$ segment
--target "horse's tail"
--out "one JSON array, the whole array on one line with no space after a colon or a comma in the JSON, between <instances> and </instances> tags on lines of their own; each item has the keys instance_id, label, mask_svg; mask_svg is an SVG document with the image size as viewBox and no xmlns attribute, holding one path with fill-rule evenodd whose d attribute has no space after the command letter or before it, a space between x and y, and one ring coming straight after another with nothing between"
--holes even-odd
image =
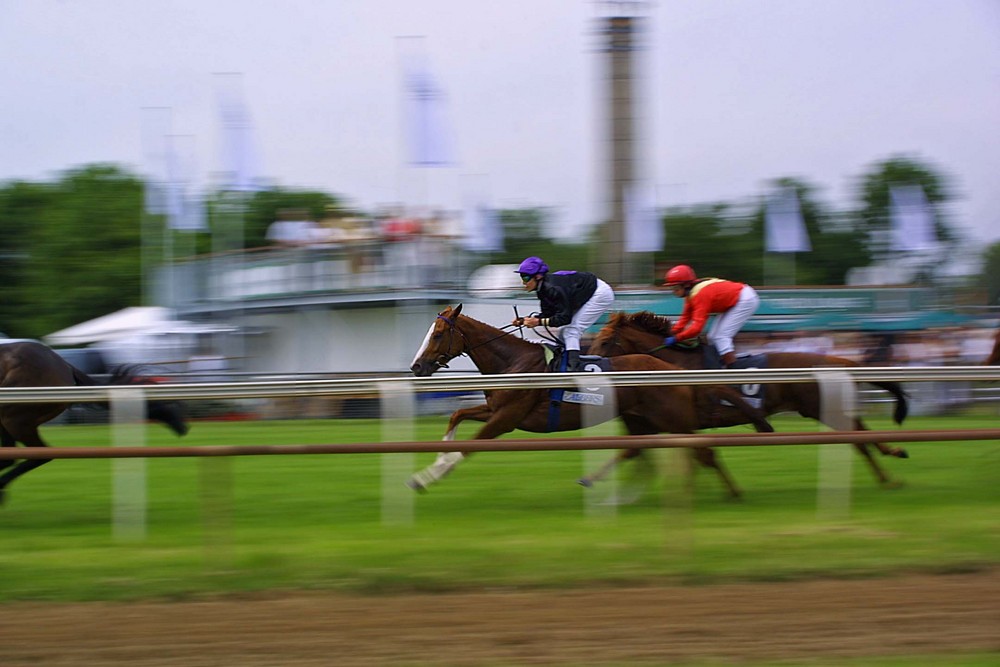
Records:
<instances>
[{"instance_id":1,"label":"horse's tail","mask_svg":"<svg viewBox=\"0 0 1000 667\"><path fill-rule=\"evenodd\" d=\"M122 365L114 368L110 376L100 379L94 377L71 365L73 377L76 385L85 386L124 385L140 383L145 380L145 375L146 367L139 364L133 364L129 365Z\"/></svg>"},{"instance_id":2,"label":"horse's tail","mask_svg":"<svg viewBox=\"0 0 1000 667\"><path fill-rule=\"evenodd\" d=\"M97 380L74 366L71 366L73 378L76 385L81 386L93 386L102 384Z\"/></svg>"},{"instance_id":3,"label":"horse's tail","mask_svg":"<svg viewBox=\"0 0 1000 667\"><path fill-rule=\"evenodd\" d=\"M113 368L110 378L107 383L111 385L119 385L142 384L147 383L148 367L141 364L124 364Z\"/></svg>"},{"instance_id":4,"label":"horse's tail","mask_svg":"<svg viewBox=\"0 0 1000 667\"><path fill-rule=\"evenodd\" d=\"M874 385L892 394L896 399L896 404L893 415L894 422L901 425L908 414L908 408L907 395L898 382L886 381L881 382L870 382Z\"/></svg>"}]
</instances>

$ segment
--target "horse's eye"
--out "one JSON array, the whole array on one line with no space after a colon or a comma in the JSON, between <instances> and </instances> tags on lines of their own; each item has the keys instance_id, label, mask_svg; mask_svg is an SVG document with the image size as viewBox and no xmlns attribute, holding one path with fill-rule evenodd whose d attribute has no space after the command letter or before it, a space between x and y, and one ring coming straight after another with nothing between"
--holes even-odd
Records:
<instances>
[{"instance_id":1,"label":"horse's eye","mask_svg":"<svg viewBox=\"0 0 1000 667\"><path fill-rule=\"evenodd\" d=\"M443 334L441 333L435 333L430 337L434 340L438 340L442 338Z\"/></svg>"}]
</instances>

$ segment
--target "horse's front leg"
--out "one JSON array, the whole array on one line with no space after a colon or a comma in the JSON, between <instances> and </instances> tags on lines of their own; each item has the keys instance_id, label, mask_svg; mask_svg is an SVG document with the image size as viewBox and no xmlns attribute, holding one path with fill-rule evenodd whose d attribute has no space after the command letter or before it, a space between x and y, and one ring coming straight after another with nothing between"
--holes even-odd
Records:
<instances>
[{"instance_id":1,"label":"horse's front leg","mask_svg":"<svg viewBox=\"0 0 1000 667\"><path fill-rule=\"evenodd\" d=\"M723 385L721 386L712 386L708 388L709 394L716 401L726 400L730 403L745 416L754 427L757 432L766 433L774 432L773 426L766 420L766 416L763 411L753 407L745 400L740 392L728 386Z\"/></svg>"},{"instance_id":2,"label":"horse's front leg","mask_svg":"<svg viewBox=\"0 0 1000 667\"><path fill-rule=\"evenodd\" d=\"M577 480L577 483L585 487L590 488L597 482L603 479L622 462L635 458L643 454L643 450L639 449L625 449L617 452L597 470Z\"/></svg>"},{"instance_id":3,"label":"horse's front leg","mask_svg":"<svg viewBox=\"0 0 1000 667\"><path fill-rule=\"evenodd\" d=\"M16 447L16 440L0 423L0 446L12 448ZM0 459L0 470L10 467L15 463L14 459Z\"/></svg>"},{"instance_id":4,"label":"horse's front leg","mask_svg":"<svg viewBox=\"0 0 1000 667\"><path fill-rule=\"evenodd\" d=\"M20 440L26 447L48 447L38 434L37 428L31 425L26 426L15 423L9 427L5 425L0 436L0 442L4 446L16 446L16 441ZM26 459L0 475L0 504L4 502L6 488L10 483L19 477L51 461L53 459Z\"/></svg>"},{"instance_id":5,"label":"horse's front leg","mask_svg":"<svg viewBox=\"0 0 1000 667\"><path fill-rule=\"evenodd\" d=\"M448 441L454 440L456 431L460 423L466 420L473 420L483 422L488 421L493 414L493 410L485 403L473 407L460 409L454 412L450 417L447 430L443 440Z\"/></svg>"},{"instance_id":6,"label":"horse's front leg","mask_svg":"<svg viewBox=\"0 0 1000 667\"><path fill-rule=\"evenodd\" d=\"M473 419L486 422L476 435L475 439L491 439L514 429L520 422L527 410L518 410L508 407L499 412L494 412L486 403L476 406L456 411L449 421L449 427L444 438L447 441L453 440L458 425L462 420ZM407 483L410 488L421 492L451 473L458 464L469 455L456 451L439 453L434 463L413 475Z\"/></svg>"},{"instance_id":7,"label":"horse's front leg","mask_svg":"<svg viewBox=\"0 0 1000 667\"><path fill-rule=\"evenodd\" d=\"M418 491L425 491L427 487L439 481L449 474L454 468L466 456L461 452L440 452L434 462L429 466L415 474L408 480L407 485ZM473 407L460 409L454 412L450 417L447 430L443 440L448 441L454 440L459 424L466 420L473 420L487 422L494 413L488 404L484 403Z\"/></svg>"}]
</instances>

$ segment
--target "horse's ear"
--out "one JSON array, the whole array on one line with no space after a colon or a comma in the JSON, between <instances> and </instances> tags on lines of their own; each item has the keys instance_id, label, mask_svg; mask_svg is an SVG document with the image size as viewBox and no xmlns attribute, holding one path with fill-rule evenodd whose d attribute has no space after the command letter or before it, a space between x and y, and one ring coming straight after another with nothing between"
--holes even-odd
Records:
<instances>
[{"instance_id":1,"label":"horse's ear","mask_svg":"<svg viewBox=\"0 0 1000 667\"><path fill-rule=\"evenodd\" d=\"M452 313L452 318L456 318L460 315L462 310L463 304L458 304L455 308Z\"/></svg>"}]
</instances>

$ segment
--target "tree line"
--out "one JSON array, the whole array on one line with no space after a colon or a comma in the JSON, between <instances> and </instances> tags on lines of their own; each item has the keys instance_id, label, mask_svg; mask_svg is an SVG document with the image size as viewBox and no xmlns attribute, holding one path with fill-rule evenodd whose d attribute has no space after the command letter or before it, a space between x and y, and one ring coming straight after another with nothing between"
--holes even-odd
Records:
<instances>
[{"instance_id":1,"label":"tree line","mask_svg":"<svg viewBox=\"0 0 1000 667\"><path fill-rule=\"evenodd\" d=\"M54 331L129 306L142 305L145 279L163 260L166 245L194 254L213 251L213 238L233 238L227 249L266 246L266 230L284 208L304 209L318 220L332 208L344 211L342 196L324 192L274 187L247 195L238 221L229 215L231 194L214 192L206 202L208 229L199 233L168 230L164 216L144 213L145 185L140 177L115 164L94 164L68 170L45 182L17 180L0 183L0 331L11 337L37 338ZM937 169L910 157L895 157L872 165L858 180L853 210L833 210L821 200L819 188L799 178L781 178L767 185L768 190L790 188L796 192L813 251L796 256L764 252L765 194L748 202L716 202L663 210L664 249L651 255L655 267L682 262L695 266L701 275L718 275L759 285L788 268L798 284L842 285L851 268L866 266L889 255L885 242L889 222L889 190L894 184L920 185L935 210L936 234L948 253L963 241L955 227L941 212L954 195L953 185ZM483 263L516 263L528 255L541 255L556 268L595 269L600 225L572 243L559 240L551 227L551 208L532 207L499 210L505 241L503 250L476 258ZM970 281L991 305L1000 299L1000 243L983 250L983 271ZM927 265L918 280L933 281L936 266Z\"/></svg>"}]
</instances>

